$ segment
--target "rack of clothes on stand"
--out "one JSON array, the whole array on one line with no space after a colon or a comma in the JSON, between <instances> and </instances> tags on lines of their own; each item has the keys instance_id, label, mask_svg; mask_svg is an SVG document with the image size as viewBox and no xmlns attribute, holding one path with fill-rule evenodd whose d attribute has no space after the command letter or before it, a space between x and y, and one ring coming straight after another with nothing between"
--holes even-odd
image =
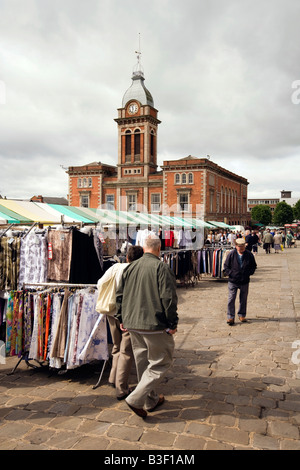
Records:
<instances>
[{"instance_id":1,"label":"rack of clothes on stand","mask_svg":"<svg viewBox=\"0 0 300 470\"><path fill-rule=\"evenodd\" d=\"M26 283L42 283L50 281L55 282L96 284L107 268L106 262L119 252L123 241L117 235L113 237L104 235L99 227L94 228L89 226L81 228L75 226L54 228L50 226L44 229L38 229L26 231L17 230L7 237L7 233L0 235L0 291L6 291L19 289Z\"/></svg>"},{"instance_id":2,"label":"rack of clothes on stand","mask_svg":"<svg viewBox=\"0 0 300 470\"><path fill-rule=\"evenodd\" d=\"M177 281L180 285L193 285L205 276L217 279L225 279L224 266L225 261L228 254L232 248L231 246L204 246L203 248L196 250L188 250L182 249L176 250L172 249L161 252L161 260L168 264L171 269L174 273Z\"/></svg>"},{"instance_id":3,"label":"rack of clothes on stand","mask_svg":"<svg viewBox=\"0 0 300 470\"><path fill-rule=\"evenodd\" d=\"M45 295L41 293L36 295L32 291L24 293L24 285L29 286L30 284L36 286L51 282L53 288L54 283L65 283L69 288L71 284L81 284L85 286L96 285L99 279L115 261L111 256L107 255L101 240L101 230L90 226L85 227L69 226L48 227L44 229L39 228L37 222L29 228L12 230L11 226L0 234L0 340L6 343L7 354L27 357L28 349L28 331L30 331L30 323L25 323L34 320L29 315L24 319L22 312L29 307L33 313L32 300ZM52 299L56 307L61 293L51 292L51 310L53 307ZM112 246L112 253L116 253ZM24 348L24 338L26 347ZM39 351L39 360L41 356Z\"/></svg>"},{"instance_id":4,"label":"rack of clothes on stand","mask_svg":"<svg viewBox=\"0 0 300 470\"><path fill-rule=\"evenodd\" d=\"M70 370L95 361L104 361L99 379L94 388L99 385L104 369L109 357L108 349L109 333L107 326L106 316L100 314L95 310L97 299L97 285L53 283L42 283L38 285L25 284L23 290L11 291L9 295L6 313L6 356L20 356L19 361L11 373L13 373L23 359L29 367L37 367L29 361L37 362L40 366L47 365L50 369L63 370Z\"/></svg>"}]
</instances>

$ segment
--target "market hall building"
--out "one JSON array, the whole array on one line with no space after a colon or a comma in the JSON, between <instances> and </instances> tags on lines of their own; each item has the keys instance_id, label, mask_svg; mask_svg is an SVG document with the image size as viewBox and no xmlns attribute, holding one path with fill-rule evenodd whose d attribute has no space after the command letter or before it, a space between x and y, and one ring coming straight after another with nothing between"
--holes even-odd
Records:
<instances>
[{"instance_id":1,"label":"market hall building","mask_svg":"<svg viewBox=\"0 0 300 470\"><path fill-rule=\"evenodd\" d=\"M115 120L118 128L118 162L116 166L95 162L80 166L69 167L67 172L69 176L69 206L97 208L100 206L115 210L134 211L199 218L206 221L212 220L226 223L230 225L249 225L250 219L247 204L247 194L248 180L221 167L207 158L197 158L190 155L181 159L165 161L159 170L157 163L158 127L161 122L158 118L158 111L155 107L153 97L144 84L145 80L139 56L138 62L133 72L131 85L123 96L122 107L118 109L118 116Z\"/></svg>"}]
</instances>

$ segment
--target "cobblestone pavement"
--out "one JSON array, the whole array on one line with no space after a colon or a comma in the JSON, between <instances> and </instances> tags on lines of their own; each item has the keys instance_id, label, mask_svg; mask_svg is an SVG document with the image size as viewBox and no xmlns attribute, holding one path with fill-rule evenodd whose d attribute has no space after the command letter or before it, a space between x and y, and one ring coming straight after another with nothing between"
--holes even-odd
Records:
<instances>
[{"instance_id":1,"label":"cobblestone pavement","mask_svg":"<svg viewBox=\"0 0 300 470\"><path fill-rule=\"evenodd\" d=\"M108 367L104 373L101 385L94 391L93 386L98 378L94 367L86 367L60 375L56 373L51 375L47 369L34 370L22 362L13 375L9 375L18 358L6 358L6 365L0 365L0 450L40 450L45 449L84 450L181 450L256 449L287 450L300 449L299 431L300 427L300 363L300 334L299 330L300 312L300 281L299 276L300 248L292 248L281 253L266 255L261 248L257 256L258 270L251 280L248 307L249 322L242 324L238 322L231 328L226 323L227 282L207 279L188 289L178 288L180 322L176 340L174 364L160 390L166 397L166 403L144 420L133 414L124 402L116 400L113 389L107 385Z\"/></svg>"}]
</instances>

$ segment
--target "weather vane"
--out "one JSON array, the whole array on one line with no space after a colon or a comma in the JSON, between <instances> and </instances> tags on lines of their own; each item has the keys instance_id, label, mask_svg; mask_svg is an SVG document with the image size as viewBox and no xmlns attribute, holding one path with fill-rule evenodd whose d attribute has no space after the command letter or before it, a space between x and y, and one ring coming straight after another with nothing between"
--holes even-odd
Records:
<instances>
[{"instance_id":1,"label":"weather vane","mask_svg":"<svg viewBox=\"0 0 300 470\"><path fill-rule=\"evenodd\" d=\"M133 76L139 77L143 77L144 76L142 64L141 66L141 55L140 32L139 34L139 48L135 52L137 55L137 63L134 68L133 72Z\"/></svg>"},{"instance_id":2,"label":"weather vane","mask_svg":"<svg viewBox=\"0 0 300 470\"><path fill-rule=\"evenodd\" d=\"M140 40L140 32L139 35L139 46L137 51L134 52L137 54L138 63L140 64L141 49Z\"/></svg>"}]
</instances>

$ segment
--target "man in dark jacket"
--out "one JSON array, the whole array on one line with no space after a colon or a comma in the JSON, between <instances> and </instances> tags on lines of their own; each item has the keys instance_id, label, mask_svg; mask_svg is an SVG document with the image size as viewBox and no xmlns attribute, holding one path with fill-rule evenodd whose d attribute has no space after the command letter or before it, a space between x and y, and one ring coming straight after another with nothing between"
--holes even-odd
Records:
<instances>
[{"instance_id":1,"label":"man in dark jacket","mask_svg":"<svg viewBox=\"0 0 300 470\"><path fill-rule=\"evenodd\" d=\"M161 244L159 237L149 237L145 240L143 257L129 265L123 272L122 280L116 293L117 303L117 312L116 316L119 320L122 328L129 331L137 370L138 382L137 387L125 400L128 406L139 416L145 418L147 415L147 411L152 412L165 401L163 395L158 395L156 391L157 386L162 380L172 363L174 347L174 340L173 336L176 332L178 322L176 284L175 276L167 264L162 262L159 257Z\"/></svg>"},{"instance_id":2,"label":"man in dark jacket","mask_svg":"<svg viewBox=\"0 0 300 470\"><path fill-rule=\"evenodd\" d=\"M247 300L250 280L250 276L253 275L257 267L255 259L252 253L248 250L246 250L246 244L245 239L241 238L236 240L236 247L228 255L224 264L224 271L229 276L228 289L227 324L234 325L235 315L235 302L238 289L240 290L240 294L238 316L241 322L247 321L246 318Z\"/></svg>"}]
</instances>

